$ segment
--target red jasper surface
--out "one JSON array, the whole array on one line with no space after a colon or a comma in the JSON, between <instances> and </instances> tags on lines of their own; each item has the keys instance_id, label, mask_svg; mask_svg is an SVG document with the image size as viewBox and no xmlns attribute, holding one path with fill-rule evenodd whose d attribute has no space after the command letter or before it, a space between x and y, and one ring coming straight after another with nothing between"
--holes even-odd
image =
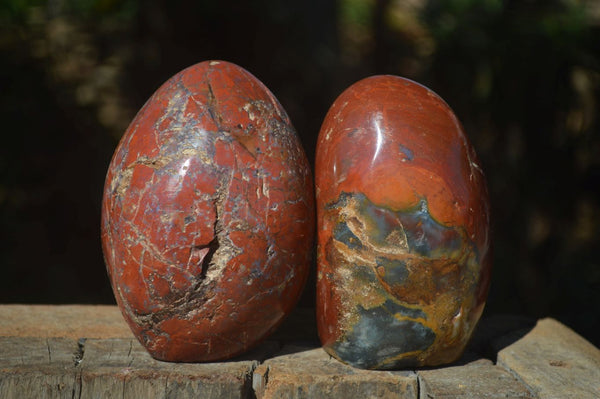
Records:
<instances>
[{"instance_id":1,"label":"red jasper surface","mask_svg":"<svg viewBox=\"0 0 600 399\"><path fill-rule=\"evenodd\" d=\"M384 369L442 364L453 361L460 356L481 314L487 294L490 274L489 203L485 181L475 153L454 113L440 97L425 87L406 79L394 76L375 76L358 82L342 93L329 110L319 134L316 157L316 185L318 236L317 314L319 334L325 349L336 358L361 368Z\"/></svg>"},{"instance_id":2,"label":"red jasper surface","mask_svg":"<svg viewBox=\"0 0 600 399\"><path fill-rule=\"evenodd\" d=\"M154 358L170 361L211 361L229 358L245 351L265 338L294 306L305 283L313 240L314 210L312 182L308 161L287 115L270 91L246 70L227 62L211 61L194 65L175 75L157 90L133 120L118 146L109 167L104 192L102 214L102 244L108 271L115 296L123 315L136 336Z\"/></svg>"}]
</instances>

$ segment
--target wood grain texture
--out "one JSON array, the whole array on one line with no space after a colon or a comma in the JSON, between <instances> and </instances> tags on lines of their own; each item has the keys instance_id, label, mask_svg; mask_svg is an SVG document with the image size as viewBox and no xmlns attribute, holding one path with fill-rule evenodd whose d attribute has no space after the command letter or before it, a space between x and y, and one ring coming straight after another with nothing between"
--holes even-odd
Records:
<instances>
[{"instance_id":1,"label":"wood grain texture","mask_svg":"<svg viewBox=\"0 0 600 399\"><path fill-rule=\"evenodd\" d=\"M462 366L446 367L429 370L419 371L419 378L420 398L436 399L443 398L470 399L487 398L531 398L535 397L524 384L503 368L495 366L490 360L481 359Z\"/></svg>"},{"instance_id":2,"label":"wood grain texture","mask_svg":"<svg viewBox=\"0 0 600 399\"><path fill-rule=\"evenodd\" d=\"M85 341L85 350L81 364L81 398L103 397L176 398L215 397L245 397L249 393L251 373L258 362L249 360L215 363L193 364L168 363L154 360L135 339L118 339L102 340L93 339Z\"/></svg>"},{"instance_id":3,"label":"wood grain texture","mask_svg":"<svg viewBox=\"0 0 600 399\"><path fill-rule=\"evenodd\" d=\"M253 376L253 388L258 399L282 398L372 398L381 398L418 399L417 375L411 371L374 371L357 369L342 363L328 355L323 349L312 346L306 346L288 345L283 348L281 352L272 358L267 360L257 368Z\"/></svg>"},{"instance_id":4,"label":"wood grain texture","mask_svg":"<svg viewBox=\"0 0 600 399\"><path fill-rule=\"evenodd\" d=\"M556 398L591 399L600 397L600 350L567 327L555 320L547 318L540 320L530 332L517 341L501 350L498 354L498 364L511 371L531 387L540 398L547 399Z\"/></svg>"},{"instance_id":5,"label":"wood grain texture","mask_svg":"<svg viewBox=\"0 0 600 399\"><path fill-rule=\"evenodd\" d=\"M134 338L92 339L75 340L62 338L0 337L0 398L38 398L42 397L61 398L171 398L221 397L241 398L249 397L252 372L258 363L254 360L243 360L219 363L189 364L178 364L162 362L153 359Z\"/></svg>"},{"instance_id":6,"label":"wood grain texture","mask_svg":"<svg viewBox=\"0 0 600 399\"><path fill-rule=\"evenodd\" d=\"M0 398L77 398L79 390L77 371L75 365L75 361L78 350L77 340L62 338L35 338L13 337L0 337Z\"/></svg>"},{"instance_id":7,"label":"wood grain texture","mask_svg":"<svg viewBox=\"0 0 600 399\"><path fill-rule=\"evenodd\" d=\"M125 322L118 307L109 305L17 305L0 305L0 336L41 337L63 337L77 339L81 337L94 338L129 338L134 336Z\"/></svg>"}]
</instances>

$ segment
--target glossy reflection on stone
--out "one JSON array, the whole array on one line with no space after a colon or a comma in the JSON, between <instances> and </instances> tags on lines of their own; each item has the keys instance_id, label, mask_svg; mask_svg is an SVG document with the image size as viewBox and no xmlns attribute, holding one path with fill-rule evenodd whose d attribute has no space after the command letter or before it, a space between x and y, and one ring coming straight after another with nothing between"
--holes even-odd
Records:
<instances>
[{"instance_id":1,"label":"glossy reflection on stone","mask_svg":"<svg viewBox=\"0 0 600 399\"><path fill-rule=\"evenodd\" d=\"M316 158L316 180L318 237L317 317L319 332L324 348L333 356L356 367L372 369L390 369L447 363L456 360L463 351L482 312L489 284L490 267L489 204L484 177L473 149L454 114L444 101L428 89L411 81L396 76L374 76L354 84L337 99L327 114L319 135Z\"/></svg>"},{"instance_id":2,"label":"glossy reflection on stone","mask_svg":"<svg viewBox=\"0 0 600 399\"><path fill-rule=\"evenodd\" d=\"M246 70L227 62L213 61L194 65L171 78L150 98L132 122L116 150L107 175L102 208L102 244L108 271L118 305L135 335L155 358L172 361L211 361L229 358L245 351L264 339L295 305L306 279L313 240L314 208L310 169L301 145L285 112L267 88Z\"/></svg>"}]
</instances>

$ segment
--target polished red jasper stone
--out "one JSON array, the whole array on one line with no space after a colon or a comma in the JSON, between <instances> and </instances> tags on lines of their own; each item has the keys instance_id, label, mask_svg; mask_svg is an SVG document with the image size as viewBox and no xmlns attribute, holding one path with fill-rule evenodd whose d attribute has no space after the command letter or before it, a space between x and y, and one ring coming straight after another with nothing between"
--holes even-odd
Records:
<instances>
[{"instance_id":1,"label":"polished red jasper stone","mask_svg":"<svg viewBox=\"0 0 600 399\"><path fill-rule=\"evenodd\" d=\"M396 76L375 76L357 82L340 95L329 110L319 134L316 157L316 186L318 233L317 317L319 334L324 347L334 357L360 368L385 369L441 364L453 361L460 356L482 312L487 294L490 274L489 201L484 177L473 148L453 112L441 98L424 86Z\"/></svg>"},{"instance_id":2,"label":"polished red jasper stone","mask_svg":"<svg viewBox=\"0 0 600 399\"><path fill-rule=\"evenodd\" d=\"M314 226L314 200L309 164L286 113L270 91L246 70L227 62L213 61L196 64L175 75L159 88L135 117L116 149L107 174L102 207L102 244L108 271L115 296L123 315L136 336L154 358L170 361L211 361L229 358L245 351L265 338L294 306L304 286L309 266Z\"/></svg>"}]
</instances>

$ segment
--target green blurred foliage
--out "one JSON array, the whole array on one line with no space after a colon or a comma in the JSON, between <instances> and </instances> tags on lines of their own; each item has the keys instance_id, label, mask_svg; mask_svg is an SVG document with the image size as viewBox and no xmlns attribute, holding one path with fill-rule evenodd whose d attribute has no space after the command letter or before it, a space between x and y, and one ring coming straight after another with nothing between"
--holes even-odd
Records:
<instances>
[{"instance_id":1,"label":"green blurred foliage","mask_svg":"<svg viewBox=\"0 0 600 399\"><path fill-rule=\"evenodd\" d=\"M0 261L6 275L0 288L2 302L112 302L99 245L99 211L104 174L114 147L137 110L163 81L185 67L204 59L226 59L246 67L275 93L292 118L311 161L320 123L332 102L347 86L366 76L385 73L401 75L425 84L442 96L457 113L477 150L489 182L493 208L495 265L487 312L557 317L600 345L600 251L600 118L600 0L309 0L301 2L274 0L241 1L141 0L4 0L0 5L0 110L3 122L3 143L0 150ZM315 288L308 283L307 298L309 305Z\"/></svg>"}]
</instances>

